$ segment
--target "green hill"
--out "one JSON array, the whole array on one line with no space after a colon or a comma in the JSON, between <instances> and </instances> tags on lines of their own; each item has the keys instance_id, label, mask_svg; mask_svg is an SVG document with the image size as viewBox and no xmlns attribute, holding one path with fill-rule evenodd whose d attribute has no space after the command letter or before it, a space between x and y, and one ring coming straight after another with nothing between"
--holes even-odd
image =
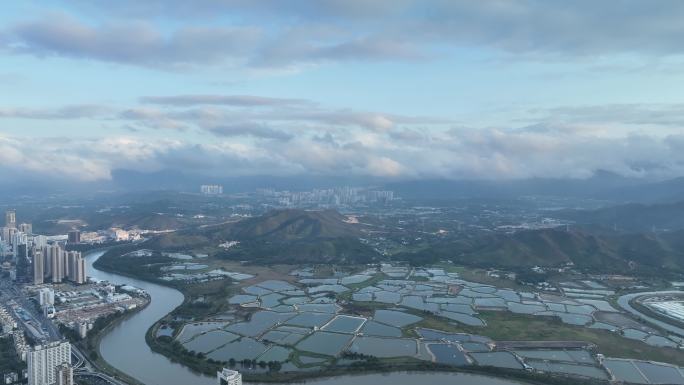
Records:
<instances>
[{"instance_id":1,"label":"green hill","mask_svg":"<svg viewBox=\"0 0 684 385\"><path fill-rule=\"evenodd\" d=\"M679 202L649 205L636 203L606 207L595 210L566 210L557 212L556 217L571 220L582 226L595 226L627 232L639 232L650 231L654 228L658 230L684 230L684 200Z\"/></svg>"},{"instance_id":2,"label":"green hill","mask_svg":"<svg viewBox=\"0 0 684 385\"><path fill-rule=\"evenodd\" d=\"M346 217L333 210L319 211L291 210L276 210L259 217L246 219L235 224L231 230L231 235L238 239L247 239L264 238L273 241L310 240L317 239L325 239L345 237L359 237L361 233L358 227L345 222Z\"/></svg>"},{"instance_id":3,"label":"green hill","mask_svg":"<svg viewBox=\"0 0 684 385\"><path fill-rule=\"evenodd\" d=\"M237 222L178 232L153 239L151 245L168 250L206 249L213 250L213 255L222 258L251 261L257 263L310 263L333 262L337 263L354 262L368 262L376 259L378 255L373 249L358 240L363 234L358 224L346 223L346 217L333 210L319 211L295 210L274 210L261 216L245 219ZM220 249L217 245L228 241L238 241L239 244L226 250Z\"/></svg>"},{"instance_id":4,"label":"green hill","mask_svg":"<svg viewBox=\"0 0 684 385\"><path fill-rule=\"evenodd\" d=\"M393 258L407 260L415 264L422 264L447 259L460 264L484 267L525 268L536 266L556 267L571 262L579 269L606 272L625 272L636 270L646 273L661 270L684 272L684 232L665 233L656 235L647 233L606 236L577 231L567 231L552 229L545 230L523 231L512 234L494 234L435 245L415 253L403 253Z\"/></svg>"}]
</instances>

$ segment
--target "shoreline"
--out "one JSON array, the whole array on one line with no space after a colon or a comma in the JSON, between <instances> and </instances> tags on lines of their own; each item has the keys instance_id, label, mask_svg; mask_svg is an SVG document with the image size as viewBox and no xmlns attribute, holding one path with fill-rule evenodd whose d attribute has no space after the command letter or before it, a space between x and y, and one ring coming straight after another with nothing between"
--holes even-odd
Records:
<instances>
[{"instance_id":1,"label":"shoreline","mask_svg":"<svg viewBox=\"0 0 684 385\"><path fill-rule=\"evenodd\" d=\"M99 370L113 377L121 380L131 385L146 385L130 375L118 369L107 362L104 358L100 350L100 344L105 335L114 328L121 324L125 320L132 317L149 306L151 299L146 302L145 305L134 310L121 315L108 324L95 335L92 341L94 345L94 350L98 355L97 360L92 360L89 356L88 358L93 365Z\"/></svg>"}]
</instances>

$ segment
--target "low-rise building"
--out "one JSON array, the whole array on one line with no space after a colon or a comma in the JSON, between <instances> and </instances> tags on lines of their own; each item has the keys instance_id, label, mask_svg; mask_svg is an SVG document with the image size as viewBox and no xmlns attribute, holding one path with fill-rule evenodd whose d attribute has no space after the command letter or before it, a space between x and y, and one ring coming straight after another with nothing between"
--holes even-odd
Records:
<instances>
[{"instance_id":1,"label":"low-rise building","mask_svg":"<svg viewBox=\"0 0 684 385\"><path fill-rule=\"evenodd\" d=\"M217 385L242 385L242 375L238 371L232 370L225 368L221 371L217 372Z\"/></svg>"}]
</instances>

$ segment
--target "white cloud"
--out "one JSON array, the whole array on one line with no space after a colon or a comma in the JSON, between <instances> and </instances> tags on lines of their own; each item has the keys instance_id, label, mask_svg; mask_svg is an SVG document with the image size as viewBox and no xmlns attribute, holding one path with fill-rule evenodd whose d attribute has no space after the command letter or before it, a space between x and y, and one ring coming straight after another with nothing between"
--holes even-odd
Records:
<instances>
[{"instance_id":1,"label":"white cloud","mask_svg":"<svg viewBox=\"0 0 684 385\"><path fill-rule=\"evenodd\" d=\"M243 67L254 66L281 68L325 62L356 61L413 61L438 57L443 50L459 47L482 47L527 57L560 56L565 58L574 57L641 54L646 57L682 56L682 44L684 5L678 0L602 2L583 0L560 2L537 0L474 1L466 0L376 0L371 2L356 0L281 1L267 0L188 1L166 0L132 1L114 1L76 1L66 6L72 13L51 14L33 21L20 23L0 31L3 38L0 43L8 52L30 54L42 57L52 55L169 69L218 65ZM109 21L101 24L88 23L72 15L89 15L92 19ZM171 23L154 22L164 20Z\"/></svg>"},{"instance_id":2,"label":"white cloud","mask_svg":"<svg viewBox=\"0 0 684 385\"><path fill-rule=\"evenodd\" d=\"M169 169L222 176L237 175L324 175L335 176L350 175L397 178L445 178L508 179L538 177L579 178L588 177L600 169L632 177L667 178L684 175L684 134L659 137L628 135L621 137L597 137L564 133L492 129L460 129L447 132L436 133L428 138L417 139L408 144L394 140L387 134L376 134L385 140L363 141L328 137L298 136L285 141L237 141L229 138L208 143L198 143L181 140L158 140L153 142L137 137L116 137L97 139L50 138L27 141L11 136L0 136L0 169L22 170L37 175L47 175L79 180L106 180L114 169L134 169L142 171ZM41 156L35 156L37 148Z\"/></svg>"}]
</instances>

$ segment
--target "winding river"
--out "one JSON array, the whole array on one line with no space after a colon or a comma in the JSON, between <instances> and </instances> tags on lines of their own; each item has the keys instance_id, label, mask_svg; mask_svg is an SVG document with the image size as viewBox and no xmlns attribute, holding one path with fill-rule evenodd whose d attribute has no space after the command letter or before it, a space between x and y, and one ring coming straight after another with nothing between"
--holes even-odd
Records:
<instances>
[{"instance_id":1,"label":"winding river","mask_svg":"<svg viewBox=\"0 0 684 385\"><path fill-rule=\"evenodd\" d=\"M96 251L85 255L88 275L94 278L108 281L114 284L127 284L141 288L150 294L151 302L147 307L124 320L106 334L101 341L100 354L112 366L147 385L212 385L216 383L216 378L195 373L181 364L171 362L168 358L151 350L146 343L145 338L146 331L157 321L182 303L183 295L177 290L156 284L97 270L92 265L105 251ZM427 383L438 385L445 384L474 385L520 385L521 383L508 380L479 375L456 373L401 373L397 373L334 377L308 381L305 385L409 385Z\"/></svg>"}]
</instances>

